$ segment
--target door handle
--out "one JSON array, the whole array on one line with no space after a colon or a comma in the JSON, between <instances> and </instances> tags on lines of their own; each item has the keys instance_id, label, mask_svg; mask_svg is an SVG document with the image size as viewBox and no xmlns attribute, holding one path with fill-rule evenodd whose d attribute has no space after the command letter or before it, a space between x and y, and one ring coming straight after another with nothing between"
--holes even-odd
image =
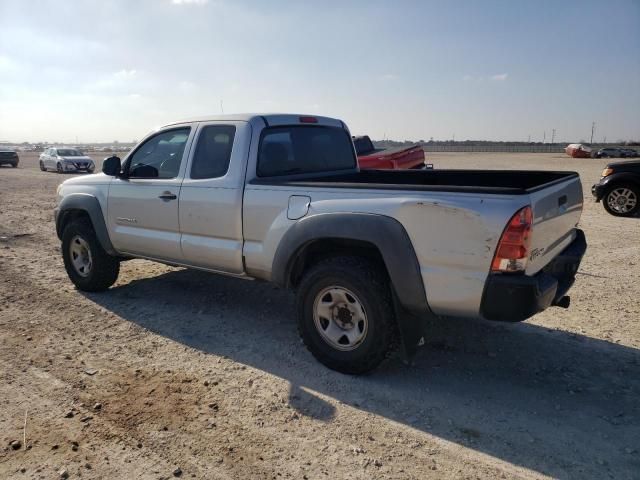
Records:
<instances>
[{"instance_id":1,"label":"door handle","mask_svg":"<svg viewBox=\"0 0 640 480\"><path fill-rule=\"evenodd\" d=\"M165 201L168 201L177 199L177 196L174 194L168 191L166 191L157 197Z\"/></svg>"}]
</instances>

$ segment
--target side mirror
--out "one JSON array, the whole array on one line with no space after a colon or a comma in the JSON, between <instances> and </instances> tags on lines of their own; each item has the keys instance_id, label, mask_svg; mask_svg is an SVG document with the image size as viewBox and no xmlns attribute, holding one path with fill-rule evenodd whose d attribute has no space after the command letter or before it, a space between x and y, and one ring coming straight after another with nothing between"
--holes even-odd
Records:
<instances>
[{"instance_id":1,"label":"side mirror","mask_svg":"<svg viewBox=\"0 0 640 480\"><path fill-rule=\"evenodd\" d=\"M117 156L110 156L112 157L105 158L102 165L102 172L110 176L118 176L121 172L121 159Z\"/></svg>"}]
</instances>

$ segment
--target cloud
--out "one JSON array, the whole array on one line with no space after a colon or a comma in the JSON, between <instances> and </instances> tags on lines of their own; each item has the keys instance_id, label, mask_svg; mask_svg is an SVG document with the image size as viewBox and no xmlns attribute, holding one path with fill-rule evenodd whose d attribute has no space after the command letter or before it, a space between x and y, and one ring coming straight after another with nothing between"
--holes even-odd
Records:
<instances>
[{"instance_id":1,"label":"cloud","mask_svg":"<svg viewBox=\"0 0 640 480\"><path fill-rule=\"evenodd\" d=\"M96 81L89 84L88 86L90 90L120 90L127 89L135 83L139 83L139 79L138 72L134 69L122 69Z\"/></svg>"},{"instance_id":2,"label":"cloud","mask_svg":"<svg viewBox=\"0 0 640 480\"><path fill-rule=\"evenodd\" d=\"M187 80L183 80L178 83L178 88L181 92L186 93L194 92L198 88L197 84Z\"/></svg>"},{"instance_id":3,"label":"cloud","mask_svg":"<svg viewBox=\"0 0 640 480\"><path fill-rule=\"evenodd\" d=\"M171 0L172 5L190 5L188 4L197 5L203 5L207 4L209 0Z\"/></svg>"},{"instance_id":4,"label":"cloud","mask_svg":"<svg viewBox=\"0 0 640 480\"><path fill-rule=\"evenodd\" d=\"M502 74L497 74L490 76L491 80L498 81L504 81L507 79L508 75L507 73L500 73Z\"/></svg>"},{"instance_id":5,"label":"cloud","mask_svg":"<svg viewBox=\"0 0 640 480\"><path fill-rule=\"evenodd\" d=\"M137 73L135 69L127 70L128 69L123 69L113 74L113 78L120 80L124 80L123 81L135 78L135 77Z\"/></svg>"},{"instance_id":6,"label":"cloud","mask_svg":"<svg viewBox=\"0 0 640 480\"><path fill-rule=\"evenodd\" d=\"M13 59L9 57L4 55L0 55L0 71L5 72L10 72L17 71L18 69L18 64Z\"/></svg>"},{"instance_id":7,"label":"cloud","mask_svg":"<svg viewBox=\"0 0 640 480\"><path fill-rule=\"evenodd\" d=\"M381 75L379 78L382 80L389 81L395 80L399 79L399 76L395 74L388 73L388 74Z\"/></svg>"}]
</instances>

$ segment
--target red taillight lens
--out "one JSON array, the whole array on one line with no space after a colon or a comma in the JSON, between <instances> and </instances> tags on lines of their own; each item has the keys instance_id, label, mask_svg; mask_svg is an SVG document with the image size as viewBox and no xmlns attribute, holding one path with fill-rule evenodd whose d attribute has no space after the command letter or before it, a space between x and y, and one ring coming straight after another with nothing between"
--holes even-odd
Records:
<instances>
[{"instance_id":1,"label":"red taillight lens","mask_svg":"<svg viewBox=\"0 0 640 480\"><path fill-rule=\"evenodd\" d=\"M518 211L509 221L500 239L491 267L492 272L517 272L525 270L529 253L533 220L532 210L530 206L526 206Z\"/></svg>"},{"instance_id":2,"label":"red taillight lens","mask_svg":"<svg viewBox=\"0 0 640 480\"><path fill-rule=\"evenodd\" d=\"M316 117L310 116L300 116L299 119L300 123L317 123L318 121Z\"/></svg>"}]
</instances>

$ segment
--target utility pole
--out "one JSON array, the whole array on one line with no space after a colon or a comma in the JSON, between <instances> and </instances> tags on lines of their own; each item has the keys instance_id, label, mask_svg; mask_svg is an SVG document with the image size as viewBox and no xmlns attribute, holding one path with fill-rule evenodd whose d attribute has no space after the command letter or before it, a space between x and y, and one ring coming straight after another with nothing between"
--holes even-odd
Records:
<instances>
[{"instance_id":1,"label":"utility pole","mask_svg":"<svg viewBox=\"0 0 640 480\"><path fill-rule=\"evenodd\" d=\"M531 136L529 133L528 138L528 143L532 142L531 141Z\"/></svg>"},{"instance_id":2,"label":"utility pole","mask_svg":"<svg viewBox=\"0 0 640 480\"><path fill-rule=\"evenodd\" d=\"M546 131L544 131L543 134L543 142L541 143L545 143L546 141Z\"/></svg>"},{"instance_id":3,"label":"utility pole","mask_svg":"<svg viewBox=\"0 0 640 480\"><path fill-rule=\"evenodd\" d=\"M591 139L590 141L591 145L593 143L593 139L595 130L595 126L596 124L594 120L592 123L591 135Z\"/></svg>"},{"instance_id":4,"label":"utility pole","mask_svg":"<svg viewBox=\"0 0 640 480\"><path fill-rule=\"evenodd\" d=\"M555 142L556 129L554 129L556 128L552 129L552 138L551 143L554 144Z\"/></svg>"},{"instance_id":5,"label":"utility pole","mask_svg":"<svg viewBox=\"0 0 640 480\"><path fill-rule=\"evenodd\" d=\"M221 98L220 103L221 113L224 114L223 104L223 100Z\"/></svg>"}]
</instances>

